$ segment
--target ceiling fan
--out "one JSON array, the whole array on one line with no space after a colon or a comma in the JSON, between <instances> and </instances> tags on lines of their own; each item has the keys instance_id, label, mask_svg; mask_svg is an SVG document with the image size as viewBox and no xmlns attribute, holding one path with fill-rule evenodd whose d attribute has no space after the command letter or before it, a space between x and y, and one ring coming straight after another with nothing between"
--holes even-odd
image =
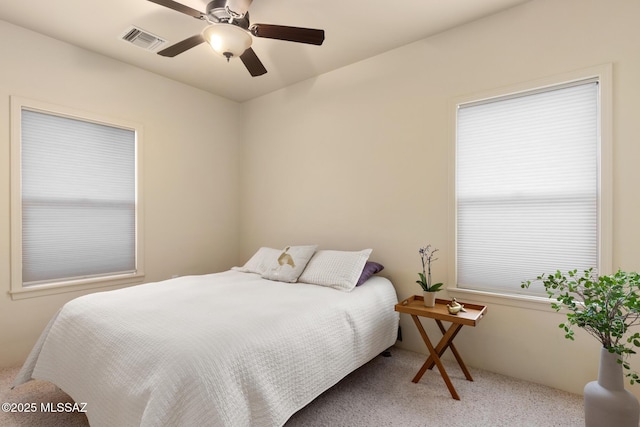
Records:
<instances>
[{"instance_id":1,"label":"ceiling fan","mask_svg":"<svg viewBox=\"0 0 640 427\"><path fill-rule=\"evenodd\" d=\"M150 1L201 20L205 21L209 24L202 33L192 36L158 52L158 54L167 57L174 57L204 42L209 43L214 51L230 60L235 57L239 57L251 75L255 77L268 72L251 47L252 41L252 36L266 38L317 45L322 45L324 38L324 30L267 24L256 24L250 25L248 8L253 0L213 0L206 6L206 14L197 10L172 0L148 0Z\"/></svg>"}]
</instances>

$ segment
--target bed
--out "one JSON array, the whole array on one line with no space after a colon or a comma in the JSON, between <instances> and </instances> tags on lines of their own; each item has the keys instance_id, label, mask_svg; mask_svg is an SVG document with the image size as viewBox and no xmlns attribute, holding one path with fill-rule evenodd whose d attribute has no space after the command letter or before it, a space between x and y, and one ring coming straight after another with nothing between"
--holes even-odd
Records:
<instances>
[{"instance_id":1,"label":"bed","mask_svg":"<svg viewBox=\"0 0 640 427\"><path fill-rule=\"evenodd\" d=\"M15 380L16 385L35 379L47 380L57 385L77 402L86 402L88 420L92 426L281 426L293 414L350 373L394 344L397 336L398 314L393 310L398 298L389 279L375 275L348 291L331 286L266 279L263 273L238 268L219 273L197 276L188 276L111 291L91 294L69 301L51 320Z\"/></svg>"}]
</instances>

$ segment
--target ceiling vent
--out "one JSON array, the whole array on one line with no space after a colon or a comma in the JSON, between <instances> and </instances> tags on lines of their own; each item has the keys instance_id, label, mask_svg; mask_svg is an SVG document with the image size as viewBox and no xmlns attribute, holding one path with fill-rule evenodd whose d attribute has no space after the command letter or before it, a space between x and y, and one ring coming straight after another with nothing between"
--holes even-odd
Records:
<instances>
[{"instance_id":1,"label":"ceiling vent","mask_svg":"<svg viewBox=\"0 0 640 427\"><path fill-rule=\"evenodd\" d=\"M126 30L121 37L121 39L134 45L147 50L153 51L166 43L166 40L163 39L137 27L132 26Z\"/></svg>"}]
</instances>

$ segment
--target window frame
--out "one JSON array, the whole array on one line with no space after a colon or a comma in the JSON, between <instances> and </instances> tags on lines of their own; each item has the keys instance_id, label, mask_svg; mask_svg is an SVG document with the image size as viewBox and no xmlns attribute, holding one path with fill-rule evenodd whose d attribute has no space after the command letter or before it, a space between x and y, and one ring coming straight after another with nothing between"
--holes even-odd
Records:
<instances>
[{"instance_id":1,"label":"window frame","mask_svg":"<svg viewBox=\"0 0 640 427\"><path fill-rule=\"evenodd\" d=\"M589 79L597 79L599 86L599 97L600 105L599 112L600 138L598 142L599 156L598 181L598 267L601 274L610 274L612 270L612 156L612 64L604 64L598 66L513 85L455 98L450 102L449 189L449 254L451 261L449 265L449 283L447 289L450 295L462 299L470 299L475 301L544 310L549 310L548 297L484 290L458 288L457 271L457 215L456 182L457 114L460 105L539 90L543 90Z\"/></svg>"},{"instance_id":2,"label":"window frame","mask_svg":"<svg viewBox=\"0 0 640 427\"><path fill-rule=\"evenodd\" d=\"M11 287L9 292L13 300L81 290L87 290L101 287L126 285L142 283L144 279L144 236L143 217L142 166L143 128L141 124L121 119L117 119L48 103L11 95L10 100L11 115L10 130L10 175L11 199L10 222L11 257ZM135 137L135 241L135 249L136 267L134 272L75 279L63 279L35 285L23 286L22 265L22 165L21 157L22 141L22 110L26 110L134 131Z\"/></svg>"}]
</instances>

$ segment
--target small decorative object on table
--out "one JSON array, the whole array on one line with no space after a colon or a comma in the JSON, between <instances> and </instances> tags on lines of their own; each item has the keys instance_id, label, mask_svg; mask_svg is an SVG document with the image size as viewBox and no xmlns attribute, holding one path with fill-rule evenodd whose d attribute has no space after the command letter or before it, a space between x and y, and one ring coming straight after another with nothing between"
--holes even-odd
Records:
<instances>
[{"instance_id":1,"label":"small decorative object on table","mask_svg":"<svg viewBox=\"0 0 640 427\"><path fill-rule=\"evenodd\" d=\"M626 371L632 385L640 380L638 373L631 371L627 356L636 353L633 347L640 347L640 332L631 333L631 328L640 324L640 274L618 270L614 275L597 276L593 274L593 269L587 269L581 277L575 269L565 274L559 271L549 276L539 275L536 281L541 281L549 297L555 300L550 305L557 311L566 310L567 321L559 325L565 332L565 338L574 340L573 326L578 326L596 338L602 344L598 380L589 383L584 387L585 427L592 427L608 425L637 427L640 417L640 406L636 397L624 388L623 367ZM527 289L534 282L526 281L521 286Z\"/></svg>"},{"instance_id":2,"label":"small decorative object on table","mask_svg":"<svg viewBox=\"0 0 640 427\"><path fill-rule=\"evenodd\" d=\"M432 284L431 273L431 262L437 260L437 258L433 258L434 254L439 250L437 248L432 250L430 244L419 249L422 265L422 271L419 275L420 280L415 281L423 288L424 305L427 307L434 307L435 303L435 294L443 285L443 283Z\"/></svg>"},{"instance_id":3,"label":"small decorative object on table","mask_svg":"<svg viewBox=\"0 0 640 427\"><path fill-rule=\"evenodd\" d=\"M466 312L463 305L457 302L455 298L453 298L451 302L447 305L448 312L453 315L457 315L460 312Z\"/></svg>"}]
</instances>

